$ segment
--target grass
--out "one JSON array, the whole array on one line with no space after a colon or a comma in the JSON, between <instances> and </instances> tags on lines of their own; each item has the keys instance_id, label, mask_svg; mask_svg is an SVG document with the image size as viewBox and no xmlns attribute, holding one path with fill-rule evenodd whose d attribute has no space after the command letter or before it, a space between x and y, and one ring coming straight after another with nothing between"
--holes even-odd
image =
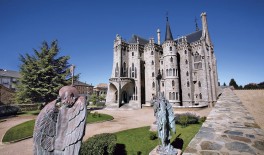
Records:
<instances>
[{"instance_id":1,"label":"grass","mask_svg":"<svg viewBox=\"0 0 264 155\"><path fill-rule=\"evenodd\" d=\"M25 116L31 115L35 115L35 116L39 114L40 110L35 110L33 111L23 111L18 113L18 115L24 115L22 116L26 115Z\"/></svg>"},{"instance_id":2,"label":"grass","mask_svg":"<svg viewBox=\"0 0 264 155\"><path fill-rule=\"evenodd\" d=\"M35 123L35 120L31 120L26 122L25 122L11 128L6 132L4 136L2 141L5 142L10 142L15 141L29 137L32 137ZM93 123L105 121L110 120L114 119L113 118L112 116L105 114L100 114L100 118L99 115L99 113L96 113L98 114L93 117L92 114L89 114L86 120L86 123ZM32 114L36 113L33 110Z\"/></svg>"},{"instance_id":3,"label":"grass","mask_svg":"<svg viewBox=\"0 0 264 155\"><path fill-rule=\"evenodd\" d=\"M86 121L86 123L94 123L98 122L107 121L114 119L112 116L106 114L96 113L98 114L92 113L90 113L87 118Z\"/></svg>"},{"instance_id":4,"label":"grass","mask_svg":"<svg viewBox=\"0 0 264 155\"><path fill-rule=\"evenodd\" d=\"M124 131L118 132L116 133L117 137L117 154L126 154L130 155L137 154L149 154L150 151L156 147L160 143L158 138L154 140L150 140L149 135L150 131L149 130L150 127L142 127L140 128L131 129ZM191 140L199 130L202 124L193 124L183 128L179 125L176 125L176 134L172 135L171 143L175 148L179 148L183 150L186 148ZM176 138L179 134L181 135L177 138Z\"/></svg>"},{"instance_id":5,"label":"grass","mask_svg":"<svg viewBox=\"0 0 264 155\"><path fill-rule=\"evenodd\" d=\"M29 137L32 137L33 133L34 126L35 122L35 120L31 120L29 121L28 121L13 127L8 130L5 134L2 141L5 142L9 142L18 140Z\"/></svg>"}]
</instances>

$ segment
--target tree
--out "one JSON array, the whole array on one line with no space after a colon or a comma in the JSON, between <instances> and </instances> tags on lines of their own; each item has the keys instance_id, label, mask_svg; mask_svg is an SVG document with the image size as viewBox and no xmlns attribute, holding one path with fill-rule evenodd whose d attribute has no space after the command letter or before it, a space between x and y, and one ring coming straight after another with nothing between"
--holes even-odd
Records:
<instances>
[{"instance_id":1,"label":"tree","mask_svg":"<svg viewBox=\"0 0 264 155\"><path fill-rule=\"evenodd\" d=\"M95 105L98 100L98 96L96 94L92 94L90 97L89 101L93 103Z\"/></svg>"},{"instance_id":2,"label":"tree","mask_svg":"<svg viewBox=\"0 0 264 155\"><path fill-rule=\"evenodd\" d=\"M224 82L223 86L226 86L226 83Z\"/></svg>"},{"instance_id":3,"label":"tree","mask_svg":"<svg viewBox=\"0 0 264 155\"><path fill-rule=\"evenodd\" d=\"M70 65L69 65L68 61L70 57L68 56L64 56L58 57L59 51L58 45L58 41L52 41L49 48L48 42L44 41L39 51L34 50L34 55L27 54L24 56L20 54L20 60L22 63L20 67L20 71L21 77L20 81L18 85L18 91L16 94L16 103L43 102L47 103L52 100L56 99L58 91L61 87L70 84L70 73L69 69Z\"/></svg>"},{"instance_id":4,"label":"tree","mask_svg":"<svg viewBox=\"0 0 264 155\"><path fill-rule=\"evenodd\" d=\"M236 90L238 87L238 86L235 80L232 78L230 81L229 86L233 86Z\"/></svg>"}]
</instances>

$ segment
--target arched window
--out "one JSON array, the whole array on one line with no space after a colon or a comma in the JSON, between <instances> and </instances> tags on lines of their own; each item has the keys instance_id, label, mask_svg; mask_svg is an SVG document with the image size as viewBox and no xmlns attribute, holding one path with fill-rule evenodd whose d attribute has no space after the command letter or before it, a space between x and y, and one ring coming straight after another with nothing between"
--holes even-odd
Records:
<instances>
[{"instance_id":1,"label":"arched window","mask_svg":"<svg viewBox=\"0 0 264 155\"><path fill-rule=\"evenodd\" d=\"M189 72L187 70L186 75L187 76L189 76Z\"/></svg>"},{"instance_id":2,"label":"arched window","mask_svg":"<svg viewBox=\"0 0 264 155\"><path fill-rule=\"evenodd\" d=\"M188 97L190 98L190 93L188 93Z\"/></svg>"},{"instance_id":3,"label":"arched window","mask_svg":"<svg viewBox=\"0 0 264 155\"><path fill-rule=\"evenodd\" d=\"M199 97L201 100L202 98L202 94L200 92Z\"/></svg>"},{"instance_id":4,"label":"arched window","mask_svg":"<svg viewBox=\"0 0 264 155\"><path fill-rule=\"evenodd\" d=\"M132 56L134 56L134 52L132 52Z\"/></svg>"},{"instance_id":5,"label":"arched window","mask_svg":"<svg viewBox=\"0 0 264 155\"><path fill-rule=\"evenodd\" d=\"M169 76L172 76L172 69L169 69Z\"/></svg>"},{"instance_id":6,"label":"arched window","mask_svg":"<svg viewBox=\"0 0 264 155\"><path fill-rule=\"evenodd\" d=\"M132 63L132 71L134 71L134 63Z\"/></svg>"},{"instance_id":7,"label":"arched window","mask_svg":"<svg viewBox=\"0 0 264 155\"><path fill-rule=\"evenodd\" d=\"M173 76L175 76L175 69L173 69Z\"/></svg>"},{"instance_id":8,"label":"arched window","mask_svg":"<svg viewBox=\"0 0 264 155\"><path fill-rule=\"evenodd\" d=\"M170 51L172 51L172 47L170 47Z\"/></svg>"},{"instance_id":9,"label":"arched window","mask_svg":"<svg viewBox=\"0 0 264 155\"><path fill-rule=\"evenodd\" d=\"M154 77L154 72L152 72L152 77Z\"/></svg>"},{"instance_id":10,"label":"arched window","mask_svg":"<svg viewBox=\"0 0 264 155\"><path fill-rule=\"evenodd\" d=\"M172 82L172 86L175 86L175 83L173 79Z\"/></svg>"},{"instance_id":11,"label":"arched window","mask_svg":"<svg viewBox=\"0 0 264 155\"><path fill-rule=\"evenodd\" d=\"M169 100L171 100L171 92L169 92Z\"/></svg>"},{"instance_id":12,"label":"arched window","mask_svg":"<svg viewBox=\"0 0 264 155\"><path fill-rule=\"evenodd\" d=\"M186 60L185 63L188 64L188 60Z\"/></svg>"},{"instance_id":13,"label":"arched window","mask_svg":"<svg viewBox=\"0 0 264 155\"><path fill-rule=\"evenodd\" d=\"M152 50L151 53L152 56L154 54Z\"/></svg>"},{"instance_id":14,"label":"arched window","mask_svg":"<svg viewBox=\"0 0 264 155\"><path fill-rule=\"evenodd\" d=\"M187 51L185 49L185 54L187 54Z\"/></svg>"},{"instance_id":15,"label":"arched window","mask_svg":"<svg viewBox=\"0 0 264 155\"><path fill-rule=\"evenodd\" d=\"M153 81L152 86L154 89L155 87L155 83Z\"/></svg>"},{"instance_id":16,"label":"arched window","mask_svg":"<svg viewBox=\"0 0 264 155\"><path fill-rule=\"evenodd\" d=\"M173 92L172 95L172 100L175 100L175 92Z\"/></svg>"},{"instance_id":17,"label":"arched window","mask_svg":"<svg viewBox=\"0 0 264 155\"><path fill-rule=\"evenodd\" d=\"M152 65L154 65L154 61L152 61Z\"/></svg>"},{"instance_id":18,"label":"arched window","mask_svg":"<svg viewBox=\"0 0 264 155\"><path fill-rule=\"evenodd\" d=\"M166 69L166 76L168 76L168 69Z\"/></svg>"},{"instance_id":19,"label":"arched window","mask_svg":"<svg viewBox=\"0 0 264 155\"><path fill-rule=\"evenodd\" d=\"M187 81L187 87L189 87L189 81Z\"/></svg>"},{"instance_id":20,"label":"arched window","mask_svg":"<svg viewBox=\"0 0 264 155\"><path fill-rule=\"evenodd\" d=\"M201 86L201 82L199 80L198 85L200 88Z\"/></svg>"},{"instance_id":21,"label":"arched window","mask_svg":"<svg viewBox=\"0 0 264 155\"><path fill-rule=\"evenodd\" d=\"M171 56L170 61L171 62L173 62L173 58Z\"/></svg>"},{"instance_id":22,"label":"arched window","mask_svg":"<svg viewBox=\"0 0 264 155\"><path fill-rule=\"evenodd\" d=\"M179 94L180 93L176 92L176 100L180 99L179 98Z\"/></svg>"}]
</instances>

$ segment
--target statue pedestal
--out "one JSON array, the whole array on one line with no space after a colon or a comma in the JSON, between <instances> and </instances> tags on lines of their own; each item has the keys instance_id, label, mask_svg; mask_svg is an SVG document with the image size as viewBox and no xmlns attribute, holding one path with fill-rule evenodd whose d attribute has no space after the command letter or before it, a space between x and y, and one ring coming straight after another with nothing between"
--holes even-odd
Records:
<instances>
[{"instance_id":1,"label":"statue pedestal","mask_svg":"<svg viewBox=\"0 0 264 155\"><path fill-rule=\"evenodd\" d=\"M178 149L176 149L177 151L177 153L173 154L160 153L156 150L161 146L159 145L155 147L149 154L150 155L181 155L182 153L182 151Z\"/></svg>"}]
</instances>

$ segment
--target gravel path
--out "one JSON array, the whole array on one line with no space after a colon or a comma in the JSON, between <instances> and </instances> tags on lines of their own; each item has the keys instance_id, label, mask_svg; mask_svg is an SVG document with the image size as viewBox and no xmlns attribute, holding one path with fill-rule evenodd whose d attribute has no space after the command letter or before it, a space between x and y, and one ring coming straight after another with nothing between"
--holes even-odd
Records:
<instances>
[{"instance_id":1,"label":"gravel path","mask_svg":"<svg viewBox=\"0 0 264 155\"><path fill-rule=\"evenodd\" d=\"M84 139L85 140L92 136L96 134L105 133L112 133L132 128L147 126L151 125L154 122L155 118L153 114L153 109L149 107L144 107L143 109L137 110L126 110L128 111L120 110L95 110L101 113L112 115L114 118L114 120L98 123L90 124L86 126L86 131ZM29 155L33 154L32 150L33 146L32 138L18 142L10 144L0 144L0 154L3 155L11 154L14 155ZM20 117L15 117L7 119L7 121L0 123L0 137L3 137L5 132L11 127L21 123L30 120L36 117L30 117L22 116ZM201 109L175 109L175 113L179 113L190 112L194 113L200 116L207 116L211 110L211 108L205 108Z\"/></svg>"}]
</instances>

